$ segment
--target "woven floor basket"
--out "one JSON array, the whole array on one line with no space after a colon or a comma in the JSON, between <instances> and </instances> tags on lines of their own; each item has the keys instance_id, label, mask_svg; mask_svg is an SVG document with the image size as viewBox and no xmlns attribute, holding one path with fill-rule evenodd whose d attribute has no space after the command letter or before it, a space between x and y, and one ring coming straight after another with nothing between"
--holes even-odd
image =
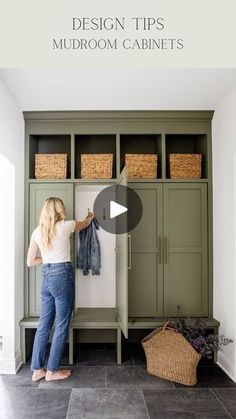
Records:
<instances>
[{"instance_id":1,"label":"woven floor basket","mask_svg":"<svg viewBox=\"0 0 236 419\"><path fill-rule=\"evenodd\" d=\"M162 327L156 329L142 340L142 345L145 352L147 363L147 370L149 373L159 377L187 385L193 385L197 382L196 373L196 369L201 356L200 354L196 352L189 342L179 333L170 328L166 327L167 323Z\"/></svg>"},{"instance_id":2,"label":"woven floor basket","mask_svg":"<svg viewBox=\"0 0 236 419\"><path fill-rule=\"evenodd\" d=\"M66 178L67 170L67 154L35 154L35 178L38 179L64 179Z\"/></svg>"},{"instance_id":3,"label":"woven floor basket","mask_svg":"<svg viewBox=\"0 0 236 419\"><path fill-rule=\"evenodd\" d=\"M170 177L178 179L178 178L185 179L197 179L201 178L201 169L202 155L200 154L170 154L169 156L170 170Z\"/></svg>"},{"instance_id":4,"label":"woven floor basket","mask_svg":"<svg viewBox=\"0 0 236 419\"><path fill-rule=\"evenodd\" d=\"M157 176L157 166L158 156L155 154L125 154L125 164L127 167L127 174L129 178L156 178Z\"/></svg>"},{"instance_id":5,"label":"woven floor basket","mask_svg":"<svg viewBox=\"0 0 236 419\"><path fill-rule=\"evenodd\" d=\"M81 176L82 178L91 179L107 179L112 178L112 176L113 154L81 154Z\"/></svg>"}]
</instances>

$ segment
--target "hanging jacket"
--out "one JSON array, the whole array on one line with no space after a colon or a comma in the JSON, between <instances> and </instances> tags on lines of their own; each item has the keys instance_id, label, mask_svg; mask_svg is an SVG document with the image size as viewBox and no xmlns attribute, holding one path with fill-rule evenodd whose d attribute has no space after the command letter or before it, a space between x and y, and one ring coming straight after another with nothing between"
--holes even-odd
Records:
<instances>
[{"instance_id":1,"label":"hanging jacket","mask_svg":"<svg viewBox=\"0 0 236 419\"><path fill-rule=\"evenodd\" d=\"M77 258L77 268L82 269L83 271L83 275L88 275L90 270L91 270L92 275L100 275L101 261L101 255L99 237L98 239L97 231L95 231L99 229L99 225L97 219L93 217L93 219L89 226L80 231L78 237L79 235L78 246L79 246Z\"/></svg>"}]
</instances>

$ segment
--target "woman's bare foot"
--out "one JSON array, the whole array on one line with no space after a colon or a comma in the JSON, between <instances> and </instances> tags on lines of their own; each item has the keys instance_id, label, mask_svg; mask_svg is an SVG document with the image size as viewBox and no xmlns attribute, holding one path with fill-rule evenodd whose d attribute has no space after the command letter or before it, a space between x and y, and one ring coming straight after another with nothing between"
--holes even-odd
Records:
<instances>
[{"instance_id":1,"label":"woman's bare foot","mask_svg":"<svg viewBox=\"0 0 236 419\"><path fill-rule=\"evenodd\" d=\"M64 370L50 371L48 369L45 377L45 381L49 381L63 379L68 378L71 374L71 370Z\"/></svg>"},{"instance_id":2,"label":"woman's bare foot","mask_svg":"<svg viewBox=\"0 0 236 419\"><path fill-rule=\"evenodd\" d=\"M32 378L32 381L37 381L45 377L46 376L46 372L48 372L44 369L37 369L39 370L34 370Z\"/></svg>"}]
</instances>

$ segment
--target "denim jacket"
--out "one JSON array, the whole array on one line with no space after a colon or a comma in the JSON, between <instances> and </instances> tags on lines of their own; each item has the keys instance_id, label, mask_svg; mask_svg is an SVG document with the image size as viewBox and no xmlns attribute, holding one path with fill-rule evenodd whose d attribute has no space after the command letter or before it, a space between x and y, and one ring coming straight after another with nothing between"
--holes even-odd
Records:
<instances>
[{"instance_id":1,"label":"denim jacket","mask_svg":"<svg viewBox=\"0 0 236 419\"><path fill-rule=\"evenodd\" d=\"M99 229L99 225L97 219L93 217L93 219L89 226L79 232L79 236L78 245L79 246L77 258L77 268L82 269L83 271L83 275L88 275L90 269L93 275L100 275L101 261L101 256L100 243L98 238L97 231L95 231Z\"/></svg>"}]
</instances>

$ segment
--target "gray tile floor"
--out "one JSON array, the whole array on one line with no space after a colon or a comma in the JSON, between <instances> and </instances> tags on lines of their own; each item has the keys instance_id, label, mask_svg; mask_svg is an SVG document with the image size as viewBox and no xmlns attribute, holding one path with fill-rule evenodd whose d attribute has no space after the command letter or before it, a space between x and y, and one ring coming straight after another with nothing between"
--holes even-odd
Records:
<instances>
[{"instance_id":1,"label":"gray tile floor","mask_svg":"<svg viewBox=\"0 0 236 419\"><path fill-rule=\"evenodd\" d=\"M50 382L41 381L36 383L31 381L30 361L20 369L17 375L0 375L0 419L25 419L29 418L54 419L143 419L171 419L176 418L185 419L191 418L211 419L236 418L236 385L218 366L206 363L199 366L197 371L198 381L192 388L155 377L147 373L146 369L145 356L141 347L133 345L123 350L123 362L121 366L116 366L116 351L112 345L92 346L94 347L84 345L77 355L77 362L72 368L72 376L66 380ZM63 358L63 364L68 366L68 350Z\"/></svg>"}]
</instances>

